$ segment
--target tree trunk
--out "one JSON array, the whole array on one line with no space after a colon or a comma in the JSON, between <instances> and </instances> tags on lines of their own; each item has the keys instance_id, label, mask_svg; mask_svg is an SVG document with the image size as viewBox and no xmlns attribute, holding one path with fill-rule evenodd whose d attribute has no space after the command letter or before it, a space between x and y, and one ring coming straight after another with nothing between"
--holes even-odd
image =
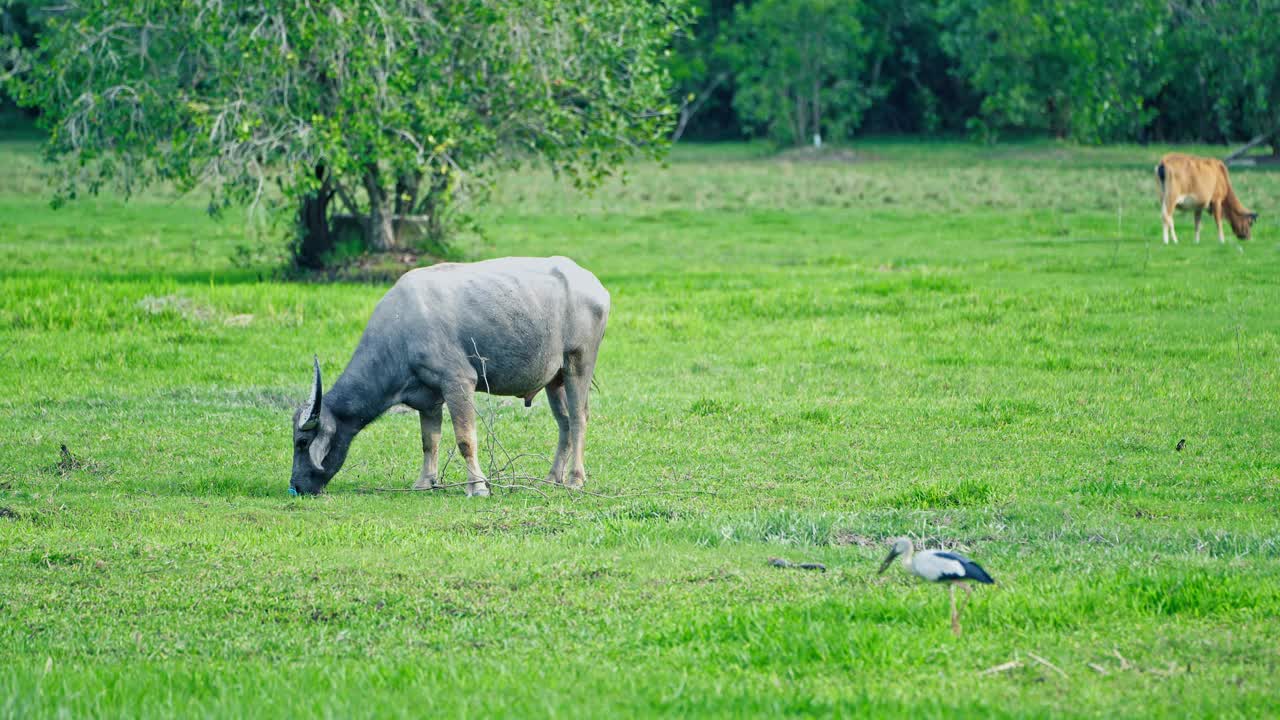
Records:
<instances>
[{"instance_id":1,"label":"tree trunk","mask_svg":"<svg viewBox=\"0 0 1280 720\"><path fill-rule=\"evenodd\" d=\"M394 215L394 201L380 184L377 165L368 165L364 177L364 183L369 202L369 213L366 224L366 236L369 249L378 252L384 252L395 248Z\"/></svg>"},{"instance_id":2,"label":"tree trunk","mask_svg":"<svg viewBox=\"0 0 1280 720\"><path fill-rule=\"evenodd\" d=\"M446 229L444 223L444 211L446 206L449 183L447 176L432 173L428 191L422 202L422 209L427 218L427 237L441 249L446 248L445 239Z\"/></svg>"},{"instance_id":3,"label":"tree trunk","mask_svg":"<svg viewBox=\"0 0 1280 720\"><path fill-rule=\"evenodd\" d=\"M812 80L811 98L812 106L813 134L813 143L815 147L821 147L822 139L820 91L818 78L815 76Z\"/></svg>"},{"instance_id":4,"label":"tree trunk","mask_svg":"<svg viewBox=\"0 0 1280 720\"><path fill-rule=\"evenodd\" d=\"M317 269L324 267L324 257L333 247L334 239L329 227L328 218L328 205L333 196L333 192L326 179L319 190L304 197L299 210L298 219L299 240L295 248L294 259L297 265L308 268ZM323 177L325 173L323 165L316 168L317 177Z\"/></svg>"},{"instance_id":5,"label":"tree trunk","mask_svg":"<svg viewBox=\"0 0 1280 720\"><path fill-rule=\"evenodd\" d=\"M672 144L678 142L682 136L689 122L710 97L712 92L728 77L728 73L722 72L717 74L710 84L697 95L692 103L686 101L682 103L677 126L671 139Z\"/></svg>"},{"instance_id":6,"label":"tree trunk","mask_svg":"<svg viewBox=\"0 0 1280 720\"><path fill-rule=\"evenodd\" d=\"M416 174L406 174L397 179L394 204L394 213L397 219L411 214L417 200L420 182L420 176ZM397 222L395 228L396 234L394 240L395 246L404 247L406 243L405 223Z\"/></svg>"},{"instance_id":7,"label":"tree trunk","mask_svg":"<svg viewBox=\"0 0 1280 720\"><path fill-rule=\"evenodd\" d=\"M371 204L370 213L367 219L367 237L369 249L378 252L385 252L395 248L395 235L392 208L384 201Z\"/></svg>"}]
</instances>

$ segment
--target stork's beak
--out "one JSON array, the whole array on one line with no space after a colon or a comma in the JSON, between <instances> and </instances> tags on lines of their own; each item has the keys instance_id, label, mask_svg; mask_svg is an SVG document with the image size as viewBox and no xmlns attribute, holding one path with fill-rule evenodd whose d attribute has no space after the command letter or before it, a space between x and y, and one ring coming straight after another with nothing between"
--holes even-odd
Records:
<instances>
[{"instance_id":1,"label":"stork's beak","mask_svg":"<svg viewBox=\"0 0 1280 720\"><path fill-rule=\"evenodd\" d=\"M881 565L877 574L881 574L891 565L892 561L900 554L895 550L891 550L890 552Z\"/></svg>"}]
</instances>

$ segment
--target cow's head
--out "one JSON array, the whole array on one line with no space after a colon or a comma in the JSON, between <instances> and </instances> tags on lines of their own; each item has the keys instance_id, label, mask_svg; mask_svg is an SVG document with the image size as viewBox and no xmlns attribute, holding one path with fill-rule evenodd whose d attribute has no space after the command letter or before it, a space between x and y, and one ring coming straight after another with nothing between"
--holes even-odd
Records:
<instances>
[{"instance_id":1,"label":"cow's head","mask_svg":"<svg viewBox=\"0 0 1280 720\"><path fill-rule=\"evenodd\" d=\"M331 462L326 470L326 462L336 431L336 424L331 413L324 411L322 404L322 386L320 366L316 357L314 368L314 381L310 400L295 413L292 424L294 451L290 488L290 494L316 494L322 492L337 469L337 463Z\"/></svg>"},{"instance_id":2,"label":"cow's head","mask_svg":"<svg viewBox=\"0 0 1280 720\"><path fill-rule=\"evenodd\" d=\"M1250 239L1252 226L1256 221L1258 217L1258 213L1254 212L1246 212L1242 213L1230 213L1229 218L1233 231L1237 238L1244 240Z\"/></svg>"}]
</instances>

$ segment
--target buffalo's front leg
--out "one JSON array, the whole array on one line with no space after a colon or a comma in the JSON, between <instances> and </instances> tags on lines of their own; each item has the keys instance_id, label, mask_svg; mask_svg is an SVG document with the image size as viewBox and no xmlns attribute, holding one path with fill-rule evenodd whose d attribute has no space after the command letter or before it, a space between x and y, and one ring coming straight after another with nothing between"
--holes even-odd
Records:
<instances>
[{"instance_id":1,"label":"buffalo's front leg","mask_svg":"<svg viewBox=\"0 0 1280 720\"><path fill-rule=\"evenodd\" d=\"M490 494L487 481L478 463L478 447L474 391L467 387L458 387L446 394L446 400L454 430L458 448L466 464L467 476L466 491L468 496L486 496Z\"/></svg>"},{"instance_id":2,"label":"buffalo's front leg","mask_svg":"<svg viewBox=\"0 0 1280 720\"><path fill-rule=\"evenodd\" d=\"M412 487L416 490L434 489L442 487L438 474L438 452L442 434L443 404L435 404L428 409L419 411L420 419L423 455L423 464L419 479Z\"/></svg>"},{"instance_id":3,"label":"buffalo's front leg","mask_svg":"<svg viewBox=\"0 0 1280 720\"><path fill-rule=\"evenodd\" d=\"M566 393L563 383L556 381L546 387L546 394L550 408L559 429L559 437L557 447L551 468L547 479L547 483L562 484L565 478L565 469L570 453L570 418Z\"/></svg>"}]
</instances>

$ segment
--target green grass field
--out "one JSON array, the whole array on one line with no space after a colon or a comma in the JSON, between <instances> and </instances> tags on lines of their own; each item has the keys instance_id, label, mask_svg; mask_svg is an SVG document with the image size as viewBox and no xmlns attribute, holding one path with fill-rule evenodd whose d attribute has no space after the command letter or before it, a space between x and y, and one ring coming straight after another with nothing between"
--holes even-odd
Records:
<instances>
[{"instance_id":1,"label":"green grass field","mask_svg":"<svg viewBox=\"0 0 1280 720\"><path fill-rule=\"evenodd\" d=\"M467 500L461 488L435 493L377 492L409 488L421 464L416 416L391 413L358 437L346 466L321 498L288 498L291 410L305 399L313 351L334 381L385 286L270 283L271 268L233 264L235 246L253 241L241 215L209 220L199 198L88 199L51 211L32 142L0 144L0 717L598 717L635 715L1265 717L1280 706L1280 173L1236 170L1241 198L1262 216L1251 244L1192 243L1190 216L1179 217L1182 245L1161 246L1153 167L1163 148L1086 149L1041 142L997 147L879 141L855 147L855 162L786 162L754 147L679 147L668 166L634 165L628 180L584 197L536 171L507 178L480 214L488 237L467 247L471 256L565 253L594 271L614 295L587 444L588 496L544 487ZM889 538L902 535L971 553L1001 584L976 589L960 639L950 635L946 590L876 569ZM496 436L526 474L545 476L555 425L541 396L531 410L508 398L485 405ZM768 566L772 556L827 564L825 575ZM464 479L455 460L445 481Z\"/></svg>"}]
</instances>

